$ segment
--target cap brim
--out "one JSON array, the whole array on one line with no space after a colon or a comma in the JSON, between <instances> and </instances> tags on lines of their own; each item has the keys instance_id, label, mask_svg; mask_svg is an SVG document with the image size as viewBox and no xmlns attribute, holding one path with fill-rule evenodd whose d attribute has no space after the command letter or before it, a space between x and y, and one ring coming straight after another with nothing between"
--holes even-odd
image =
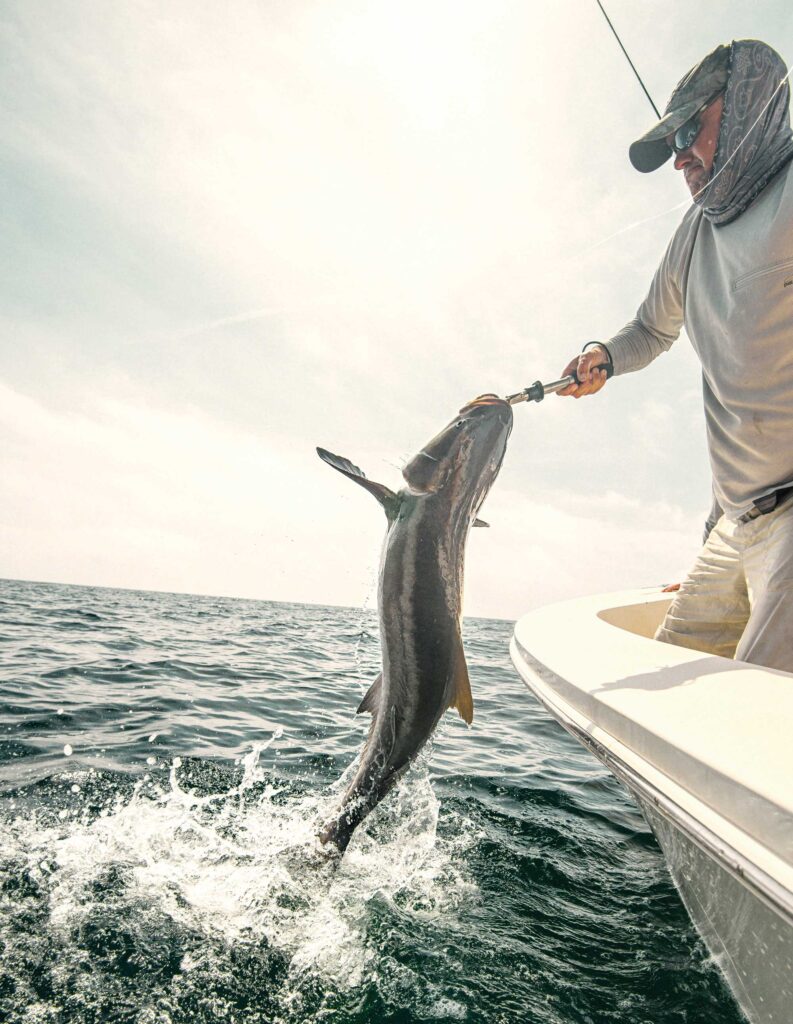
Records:
<instances>
[{"instance_id":1,"label":"cap brim","mask_svg":"<svg viewBox=\"0 0 793 1024\"><path fill-rule=\"evenodd\" d=\"M653 127L629 147L629 159L636 170L645 173L653 171L667 161L672 155L672 150L665 140L688 120L702 105L704 100L697 97L668 113Z\"/></svg>"},{"instance_id":2,"label":"cap brim","mask_svg":"<svg viewBox=\"0 0 793 1024\"><path fill-rule=\"evenodd\" d=\"M672 150L665 140L651 142L636 141L629 148L629 159L634 168L643 173L652 172L664 164L672 155Z\"/></svg>"}]
</instances>

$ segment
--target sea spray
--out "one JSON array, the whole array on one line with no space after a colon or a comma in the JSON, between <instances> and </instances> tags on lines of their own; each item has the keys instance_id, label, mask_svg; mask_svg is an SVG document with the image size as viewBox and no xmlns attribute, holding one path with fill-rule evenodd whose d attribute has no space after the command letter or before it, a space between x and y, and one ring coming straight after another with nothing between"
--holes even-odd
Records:
<instances>
[{"instance_id":1,"label":"sea spray","mask_svg":"<svg viewBox=\"0 0 793 1024\"><path fill-rule=\"evenodd\" d=\"M466 839L439 839L437 832L439 805L424 764L416 769L372 819L340 870L311 855L316 846L316 827L334 795L328 791L297 794L260 765L272 738L239 759L239 780L225 792L201 792L201 765L174 758L164 784L138 779L128 797L119 797L110 811L52 826L33 819L27 828L17 820L16 848L5 856L26 857L25 870L40 888L47 910L46 941L56 941L66 958L77 959L99 924L111 937L119 923L135 920L134 935L123 940L137 949L153 939L148 928L166 929L186 958L178 970L194 970L196 953L190 950L200 935L227 948L256 946L280 958L285 972L280 995L283 1007L305 1005L301 990L333 992L359 986L377 976L378 950L368 934L371 907L387 903L426 922L451 914L462 903L475 897L476 890L459 864Z\"/></svg>"}]
</instances>

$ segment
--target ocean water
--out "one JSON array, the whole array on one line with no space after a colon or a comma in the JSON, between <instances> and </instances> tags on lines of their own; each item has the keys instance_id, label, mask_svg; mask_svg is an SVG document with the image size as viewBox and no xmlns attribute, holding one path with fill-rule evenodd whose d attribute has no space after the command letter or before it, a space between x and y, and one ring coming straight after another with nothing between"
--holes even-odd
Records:
<instances>
[{"instance_id":1,"label":"ocean water","mask_svg":"<svg viewBox=\"0 0 793 1024\"><path fill-rule=\"evenodd\" d=\"M466 619L464 635L476 708L472 729L449 713L422 759L358 831L338 871L312 860L313 837L362 746L369 718L353 713L380 662L376 621L373 611L6 581L0 583L0 1021L14 1024L232 1022L525 1022L529 1024L739 1024L741 1016L686 916L649 829L622 787L550 718L521 684L508 659L509 622Z\"/></svg>"}]
</instances>

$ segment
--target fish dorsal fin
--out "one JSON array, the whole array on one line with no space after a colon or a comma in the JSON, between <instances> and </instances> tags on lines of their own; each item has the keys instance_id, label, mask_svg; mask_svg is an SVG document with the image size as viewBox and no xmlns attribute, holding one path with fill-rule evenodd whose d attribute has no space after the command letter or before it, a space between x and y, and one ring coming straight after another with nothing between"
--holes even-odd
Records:
<instances>
[{"instance_id":1,"label":"fish dorsal fin","mask_svg":"<svg viewBox=\"0 0 793 1024\"><path fill-rule=\"evenodd\" d=\"M467 666L462 641L458 640L454 666L449 706L457 709L461 717L470 726L473 719L473 703Z\"/></svg>"},{"instance_id":2,"label":"fish dorsal fin","mask_svg":"<svg viewBox=\"0 0 793 1024\"><path fill-rule=\"evenodd\" d=\"M379 673L363 698L357 709L357 714L368 712L375 716L379 707L381 691L382 691L382 673Z\"/></svg>"},{"instance_id":3,"label":"fish dorsal fin","mask_svg":"<svg viewBox=\"0 0 793 1024\"><path fill-rule=\"evenodd\" d=\"M476 518L473 523L473 527L478 527L489 528L490 524L478 518Z\"/></svg>"},{"instance_id":4,"label":"fish dorsal fin","mask_svg":"<svg viewBox=\"0 0 793 1024\"><path fill-rule=\"evenodd\" d=\"M395 515L399 505L399 497L390 489L384 485L368 479L361 469L347 459L332 453L317 446L317 453L323 461L350 479L359 484L371 493L385 509L387 515L391 517Z\"/></svg>"}]
</instances>

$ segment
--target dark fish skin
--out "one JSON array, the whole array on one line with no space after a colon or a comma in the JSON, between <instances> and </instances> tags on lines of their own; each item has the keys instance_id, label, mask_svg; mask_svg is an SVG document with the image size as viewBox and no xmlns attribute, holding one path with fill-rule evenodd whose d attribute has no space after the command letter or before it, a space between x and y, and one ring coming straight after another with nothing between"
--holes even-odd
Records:
<instances>
[{"instance_id":1,"label":"dark fish skin","mask_svg":"<svg viewBox=\"0 0 793 1024\"><path fill-rule=\"evenodd\" d=\"M454 706L470 725L473 707L460 630L465 545L470 527L475 523L477 513L499 471L512 425L512 408L496 395L484 395L463 407L458 414L402 471L407 486L397 493L370 480L351 462L318 448L320 458L370 491L385 508L388 523L379 572L378 602L383 669L357 709L372 713L372 723L357 770L340 803L337 813L323 827L318 838L332 853L343 854L355 829L388 792L423 747L447 709Z\"/></svg>"}]
</instances>

